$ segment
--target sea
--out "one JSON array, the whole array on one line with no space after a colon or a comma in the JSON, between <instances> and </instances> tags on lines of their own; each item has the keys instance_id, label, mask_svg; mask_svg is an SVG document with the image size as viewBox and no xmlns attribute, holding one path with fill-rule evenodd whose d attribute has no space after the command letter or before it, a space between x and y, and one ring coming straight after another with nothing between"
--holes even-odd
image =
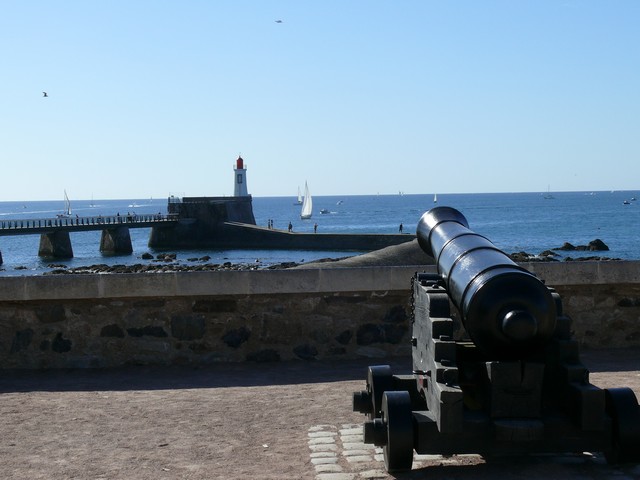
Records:
<instances>
[{"instance_id":1,"label":"sea","mask_svg":"<svg viewBox=\"0 0 640 480\"><path fill-rule=\"evenodd\" d=\"M398 233L401 223L404 233L413 233L420 218L426 211L437 206L449 206L461 211L474 231L485 236L506 253L524 252L535 254L560 247L566 242L576 245L585 245L596 239L602 240L610 249L604 252L558 252L560 261L568 256L575 258L595 255L615 259L640 260L640 201L636 201L637 191L596 191L591 192L438 194L436 203L433 194L421 194L318 196L313 197L313 214L311 219L301 220L297 197L253 197L253 207L256 223L266 227L271 220L274 228L286 230L290 221L294 232L312 232L316 223L318 233ZM38 257L40 235L0 236L0 251L4 262L0 266L0 276L40 275L62 266L69 268L100 264L123 265L150 262L140 258L146 252L155 256L163 252L148 248L150 228L130 229L133 253L126 255L102 255L99 250L101 231L70 233L74 257L62 260ZM262 250L170 250L177 255L176 262L187 265L199 262L208 257L207 263L251 264L260 268L287 262L303 263L325 258L339 258L357 255L364 252L341 251ZM72 216L87 216L127 214L167 213L167 199L154 199L120 200L71 200ZM44 201L0 202L0 221L19 219L51 219L63 211L64 201Z\"/></svg>"}]
</instances>

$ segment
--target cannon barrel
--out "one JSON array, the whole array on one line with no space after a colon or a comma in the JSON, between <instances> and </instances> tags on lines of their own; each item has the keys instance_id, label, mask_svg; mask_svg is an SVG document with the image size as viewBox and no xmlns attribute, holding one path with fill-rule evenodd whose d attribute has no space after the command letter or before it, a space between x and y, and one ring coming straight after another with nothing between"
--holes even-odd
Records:
<instances>
[{"instance_id":1,"label":"cannon barrel","mask_svg":"<svg viewBox=\"0 0 640 480\"><path fill-rule=\"evenodd\" d=\"M556 323L556 312L555 303L548 289L537 277L518 265L486 238L471 231L464 215L452 207L436 207L426 212L419 221L417 228L418 242L423 251L435 259L438 271L444 282L449 297L460 313L461 319L472 341L484 352L503 357L520 357L540 347L553 335Z\"/></svg>"}]
</instances>

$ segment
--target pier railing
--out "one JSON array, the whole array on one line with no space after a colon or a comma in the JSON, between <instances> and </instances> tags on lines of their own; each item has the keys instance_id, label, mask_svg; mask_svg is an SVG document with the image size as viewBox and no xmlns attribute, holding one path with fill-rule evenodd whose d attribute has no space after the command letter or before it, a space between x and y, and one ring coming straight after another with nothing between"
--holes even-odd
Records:
<instances>
[{"instance_id":1,"label":"pier railing","mask_svg":"<svg viewBox=\"0 0 640 480\"><path fill-rule=\"evenodd\" d=\"M13 235L57 231L98 230L111 227L126 226L133 228L142 228L167 223L174 223L178 220L174 214L164 215L159 214L140 214L83 216L30 219L6 219L0 221L0 235Z\"/></svg>"}]
</instances>

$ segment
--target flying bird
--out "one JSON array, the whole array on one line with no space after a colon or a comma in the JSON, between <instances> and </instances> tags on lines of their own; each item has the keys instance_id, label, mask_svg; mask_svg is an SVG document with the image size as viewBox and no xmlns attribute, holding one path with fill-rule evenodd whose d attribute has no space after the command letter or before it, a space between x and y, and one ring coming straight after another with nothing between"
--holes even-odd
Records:
<instances>
[{"instance_id":1,"label":"flying bird","mask_svg":"<svg viewBox=\"0 0 640 480\"><path fill-rule=\"evenodd\" d=\"M48 96L47 92L43 91L42 94L43 92L43 97L48 97Z\"/></svg>"},{"instance_id":2,"label":"flying bird","mask_svg":"<svg viewBox=\"0 0 640 480\"><path fill-rule=\"evenodd\" d=\"M283 23L283 21L279 19L274 21L276 22L274 23Z\"/></svg>"}]
</instances>

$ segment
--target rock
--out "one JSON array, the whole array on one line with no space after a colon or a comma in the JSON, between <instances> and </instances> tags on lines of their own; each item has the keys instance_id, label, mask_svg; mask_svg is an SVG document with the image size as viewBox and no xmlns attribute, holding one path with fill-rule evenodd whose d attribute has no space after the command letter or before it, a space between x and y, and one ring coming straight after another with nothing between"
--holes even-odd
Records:
<instances>
[{"instance_id":1,"label":"rock","mask_svg":"<svg viewBox=\"0 0 640 480\"><path fill-rule=\"evenodd\" d=\"M162 327L158 326L147 325L147 326L140 328L136 328L132 327L127 329L127 333L132 337L136 337L149 336L155 337L164 338L168 336L164 329Z\"/></svg>"},{"instance_id":2,"label":"rock","mask_svg":"<svg viewBox=\"0 0 640 480\"><path fill-rule=\"evenodd\" d=\"M594 261L598 262L605 261L619 261L622 259L618 258L603 257L597 256L588 256L584 257L579 257L577 258L567 257L563 260L568 261Z\"/></svg>"},{"instance_id":3,"label":"rock","mask_svg":"<svg viewBox=\"0 0 640 480\"><path fill-rule=\"evenodd\" d=\"M534 257L534 256L526 252L522 251L520 252L516 252L509 255L509 256L514 262L521 263L531 262Z\"/></svg>"},{"instance_id":4,"label":"rock","mask_svg":"<svg viewBox=\"0 0 640 480\"><path fill-rule=\"evenodd\" d=\"M62 338L62 333L58 333L54 339L52 343L52 349L54 352L61 353L69 352L71 350L72 344L71 340Z\"/></svg>"},{"instance_id":5,"label":"rock","mask_svg":"<svg viewBox=\"0 0 640 480\"><path fill-rule=\"evenodd\" d=\"M27 349L31 342L35 333L31 328L29 328L19 331L17 331L13 340L11 347L10 353L15 353Z\"/></svg>"},{"instance_id":6,"label":"rock","mask_svg":"<svg viewBox=\"0 0 640 480\"><path fill-rule=\"evenodd\" d=\"M205 330L205 326L204 317L201 315L174 315L171 319L171 326L172 336L180 340L186 341L193 340L198 340L203 338Z\"/></svg>"},{"instance_id":7,"label":"rock","mask_svg":"<svg viewBox=\"0 0 640 480\"><path fill-rule=\"evenodd\" d=\"M609 251L609 247L601 240L600 239L596 239L589 242L588 246L588 250L591 251Z\"/></svg>"},{"instance_id":8,"label":"rock","mask_svg":"<svg viewBox=\"0 0 640 480\"><path fill-rule=\"evenodd\" d=\"M581 245L575 246L568 242L565 242L562 247L557 248L553 250L574 251L608 251L609 247L600 239L596 239L591 241L588 245Z\"/></svg>"},{"instance_id":9,"label":"rock","mask_svg":"<svg viewBox=\"0 0 640 480\"><path fill-rule=\"evenodd\" d=\"M345 330L335 337L335 340L342 345L346 345L349 344L353 336L353 332L349 330Z\"/></svg>"},{"instance_id":10,"label":"rock","mask_svg":"<svg viewBox=\"0 0 640 480\"><path fill-rule=\"evenodd\" d=\"M35 311L36 316L40 322L45 324L52 323L63 322L67 320L66 313L64 306L60 304L53 304L51 305L43 305L37 308Z\"/></svg>"},{"instance_id":11,"label":"rock","mask_svg":"<svg viewBox=\"0 0 640 480\"><path fill-rule=\"evenodd\" d=\"M374 343L381 343L384 341L382 329L377 325L369 323L368 324L364 324L359 327L356 336L358 345L365 346L370 345Z\"/></svg>"},{"instance_id":12,"label":"rock","mask_svg":"<svg viewBox=\"0 0 640 480\"><path fill-rule=\"evenodd\" d=\"M240 345L248 340L251 332L245 327L243 325L242 327L228 331L222 338L225 344L232 348L237 349Z\"/></svg>"},{"instance_id":13,"label":"rock","mask_svg":"<svg viewBox=\"0 0 640 480\"><path fill-rule=\"evenodd\" d=\"M541 262L546 262L557 261L558 254L549 250L547 250L542 252L538 255L534 255L523 251L515 253L510 254L509 256L514 262L518 263Z\"/></svg>"},{"instance_id":14,"label":"rock","mask_svg":"<svg viewBox=\"0 0 640 480\"><path fill-rule=\"evenodd\" d=\"M124 332L121 327L116 324L109 324L111 325L106 325L102 328L100 333L100 337L105 337L124 338Z\"/></svg>"}]
</instances>

